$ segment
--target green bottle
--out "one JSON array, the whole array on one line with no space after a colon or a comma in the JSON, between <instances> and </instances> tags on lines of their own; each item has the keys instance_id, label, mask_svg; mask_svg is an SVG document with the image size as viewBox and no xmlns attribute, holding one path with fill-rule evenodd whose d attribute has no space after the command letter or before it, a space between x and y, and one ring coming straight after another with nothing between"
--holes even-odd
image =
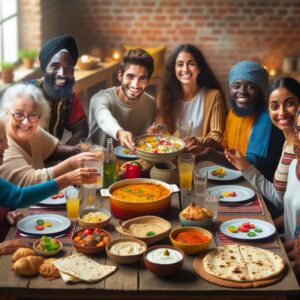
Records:
<instances>
[{"instance_id":1,"label":"green bottle","mask_svg":"<svg viewBox=\"0 0 300 300\"><path fill-rule=\"evenodd\" d=\"M104 165L104 179L103 177L104 183L104 188L107 188L116 181L116 174L117 176L116 169L116 159L114 153L113 142L112 138L108 138L107 141L107 145L105 158Z\"/></svg>"}]
</instances>

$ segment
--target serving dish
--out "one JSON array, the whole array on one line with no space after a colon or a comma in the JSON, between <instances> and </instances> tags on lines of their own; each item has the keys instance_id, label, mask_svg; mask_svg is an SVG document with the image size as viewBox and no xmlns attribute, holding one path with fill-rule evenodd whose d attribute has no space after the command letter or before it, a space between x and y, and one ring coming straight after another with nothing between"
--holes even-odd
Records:
<instances>
[{"instance_id":1,"label":"serving dish","mask_svg":"<svg viewBox=\"0 0 300 300\"><path fill-rule=\"evenodd\" d=\"M126 221L120 222L120 226L116 226L116 230L124 237L132 237L141 240L147 244L148 246L152 244L167 238L171 230L171 224L167 221L159 217L155 216L142 216L144 217L139 217L131 219Z\"/></svg>"},{"instance_id":2,"label":"serving dish","mask_svg":"<svg viewBox=\"0 0 300 300\"><path fill-rule=\"evenodd\" d=\"M171 232L169 236L171 241L173 245L181 249L186 254L191 255L199 253L204 250L207 249L211 241L213 236L212 233L207 230L203 228L195 227L182 227L176 229ZM207 241L202 242L194 244L188 243L184 243L176 240L177 236L184 232L188 232L192 233L194 232L197 234L201 234L201 236L204 236L208 238Z\"/></svg>"},{"instance_id":3,"label":"serving dish","mask_svg":"<svg viewBox=\"0 0 300 300\"><path fill-rule=\"evenodd\" d=\"M120 238L122 239L117 239L110 242L106 247L106 252L108 256L110 259L119 264L131 264L136 263L141 260L145 251L146 251L147 247L146 243L140 240L132 238ZM125 242L128 249L128 243L140 244L139 245L140 247L138 253L128 253L132 250L128 251L126 249L127 253L127 254L123 253L124 254L117 254L113 252L111 248L117 244L122 245L122 242L125 246Z\"/></svg>"},{"instance_id":4,"label":"serving dish","mask_svg":"<svg viewBox=\"0 0 300 300\"><path fill-rule=\"evenodd\" d=\"M144 263L147 269L157 276L162 277L167 277L176 273L181 269L183 264L184 258L184 252L180 249L176 247L169 245L158 245L148 248L144 254ZM174 261L171 257L175 257Z\"/></svg>"},{"instance_id":5,"label":"serving dish","mask_svg":"<svg viewBox=\"0 0 300 300\"><path fill-rule=\"evenodd\" d=\"M221 166L217 165L212 165L214 166L210 166L201 168L201 170L207 170L208 174L208 179L216 181L224 182L229 181L235 180L241 177L242 175L242 173L240 171L231 169ZM221 170L220 171L220 172L217 171Z\"/></svg>"},{"instance_id":6,"label":"serving dish","mask_svg":"<svg viewBox=\"0 0 300 300\"><path fill-rule=\"evenodd\" d=\"M81 210L78 218L78 222L81 227L86 228L104 228L108 226L110 222L111 217L111 213L107 210L103 208L93 208L89 209L85 209ZM106 216L106 218L104 218L95 222L89 221L85 221L83 218L88 214L92 214L94 213L99 213L104 216Z\"/></svg>"},{"instance_id":7,"label":"serving dish","mask_svg":"<svg viewBox=\"0 0 300 300\"><path fill-rule=\"evenodd\" d=\"M156 134L148 134L150 135L145 135L138 137L134 140L135 144L135 152L138 157L145 160L153 162L162 162L169 161L174 159L183 151L185 146L185 142L181 139L173 136L168 135Z\"/></svg>"},{"instance_id":8,"label":"serving dish","mask_svg":"<svg viewBox=\"0 0 300 300\"><path fill-rule=\"evenodd\" d=\"M86 254L95 254L100 253L104 251L106 246L111 240L111 235L107 231L103 229L96 228L94 229L90 228L88 229L81 229L75 232L73 236L72 237L72 244L75 249L79 252ZM86 243L87 242L91 245L87 245ZM98 236L100 238L97 240Z\"/></svg>"},{"instance_id":9,"label":"serving dish","mask_svg":"<svg viewBox=\"0 0 300 300\"><path fill-rule=\"evenodd\" d=\"M170 207L172 190L170 185L160 181L151 179L139 178L133 179L127 179L119 181L111 185L108 190L108 193L110 201L110 208L111 212L116 218L124 220L140 216L147 215L157 215L161 216L165 215L168 211ZM138 184L156 185L166 190L166 195L151 201L147 200L143 193L139 194L140 197L138 201L128 201L127 196L123 199L118 198L112 195L113 191L118 188L122 188L126 189L132 185L136 185ZM132 194L131 191L128 195Z\"/></svg>"}]
</instances>

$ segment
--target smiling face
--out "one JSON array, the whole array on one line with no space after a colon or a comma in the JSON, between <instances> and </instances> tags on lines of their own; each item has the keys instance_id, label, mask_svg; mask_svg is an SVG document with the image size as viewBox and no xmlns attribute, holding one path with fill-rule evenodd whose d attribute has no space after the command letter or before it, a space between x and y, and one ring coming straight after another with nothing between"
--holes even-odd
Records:
<instances>
[{"instance_id":1,"label":"smiling face","mask_svg":"<svg viewBox=\"0 0 300 300\"><path fill-rule=\"evenodd\" d=\"M57 99L61 97L66 98L71 96L74 83L74 62L71 56L68 52L62 51L55 54L47 66L45 73L44 83L44 87L46 94L52 98Z\"/></svg>"},{"instance_id":2,"label":"smiling face","mask_svg":"<svg viewBox=\"0 0 300 300\"><path fill-rule=\"evenodd\" d=\"M249 81L245 80L237 80L230 85L230 102L233 110L237 115L242 116L246 116L250 115L255 112L257 107L259 103L262 103L262 95L259 89L256 85Z\"/></svg>"},{"instance_id":3,"label":"smiling face","mask_svg":"<svg viewBox=\"0 0 300 300\"><path fill-rule=\"evenodd\" d=\"M299 99L293 94L283 87L279 87L272 92L269 97L269 112L272 123L281 130L286 131L292 130L295 123L295 118L296 114L299 104Z\"/></svg>"},{"instance_id":4,"label":"smiling face","mask_svg":"<svg viewBox=\"0 0 300 300\"><path fill-rule=\"evenodd\" d=\"M190 52L180 52L177 57L176 60L175 67L175 71L177 79L179 80L181 84L196 84L198 76L200 73L200 69L195 59Z\"/></svg>"},{"instance_id":5,"label":"smiling face","mask_svg":"<svg viewBox=\"0 0 300 300\"><path fill-rule=\"evenodd\" d=\"M148 72L146 68L140 65L132 64L126 67L125 66L125 71L123 75L122 75L120 70L118 74L118 78L121 83L121 89L119 89L118 95L121 101L128 103L135 102L141 96L145 89L148 83Z\"/></svg>"},{"instance_id":6,"label":"smiling face","mask_svg":"<svg viewBox=\"0 0 300 300\"><path fill-rule=\"evenodd\" d=\"M33 100L27 97L17 97L13 100L13 104L10 109L7 113L8 117L7 134L11 137L17 142L21 143L27 141L36 131L39 125L39 119L35 122L30 122L27 115L41 114L39 107ZM22 114L26 116L23 121L16 121L12 114L16 113Z\"/></svg>"},{"instance_id":7,"label":"smiling face","mask_svg":"<svg viewBox=\"0 0 300 300\"><path fill-rule=\"evenodd\" d=\"M5 129L4 125L2 121L0 121L0 167L3 163L3 158L5 150L9 147L8 146L6 135Z\"/></svg>"}]
</instances>

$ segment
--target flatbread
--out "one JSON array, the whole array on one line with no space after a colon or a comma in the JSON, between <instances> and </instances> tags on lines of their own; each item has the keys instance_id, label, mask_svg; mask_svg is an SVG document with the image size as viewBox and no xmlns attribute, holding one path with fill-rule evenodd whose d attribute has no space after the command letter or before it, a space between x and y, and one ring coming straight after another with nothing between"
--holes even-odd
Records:
<instances>
[{"instance_id":1,"label":"flatbread","mask_svg":"<svg viewBox=\"0 0 300 300\"><path fill-rule=\"evenodd\" d=\"M247 265L249 275L252 281L256 280L267 279L277 275L281 273L285 266L283 260L277 255L267 250L255 247L249 246L243 246L239 246L242 256L244 260Z\"/></svg>"},{"instance_id":2,"label":"flatbread","mask_svg":"<svg viewBox=\"0 0 300 300\"><path fill-rule=\"evenodd\" d=\"M83 254L79 253L70 256L66 258L59 259L52 263L56 266L56 267L61 273L62 277L65 278L67 282L70 281L74 282L78 280L91 283L97 282L104 278L116 270L116 266L109 266L101 265L96 262ZM65 274L72 277L64 276Z\"/></svg>"},{"instance_id":3,"label":"flatbread","mask_svg":"<svg viewBox=\"0 0 300 300\"><path fill-rule=\"evenodd\" d=\"M222 279L241 282L256 281L273 277L281 273L285 267L284 261L277 255L267 250L251 246L229 245L221 246L209 252L203 259L203 263L205 271L212 275Z\"/></svg>"}]
</instances>

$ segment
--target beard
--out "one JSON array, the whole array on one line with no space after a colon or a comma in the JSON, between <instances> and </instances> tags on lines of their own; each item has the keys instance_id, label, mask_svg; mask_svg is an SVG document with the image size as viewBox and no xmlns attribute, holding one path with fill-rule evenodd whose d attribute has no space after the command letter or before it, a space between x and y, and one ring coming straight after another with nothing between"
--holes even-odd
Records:
<instances>
[{"instance_id":1,"label":"beard","mask_svg":"<svg viewBox=\"0 0 300 300\"><path fill-rule=\"evenodd\" d=\"M58 99L62 98L66 99L67 98L72 98L73 88L75 81L74 77L71 79L67 78L65 83L63 87L59 87L55 85L55 77L50 76L46 74L45 73L43 84L44 84L44 88L47 94L50 98L58 100Z\"/></svg>"},{"instance_id":2,"label":"beard","mask_svg":"<svg viewBox=\"0 0 300 300\"><path fill-rule=\"evenodd\" d=\"M138 100L141 96L143 92L142 90L138 95L134 97L130 96L131 95L127 93L127 90L125 85L123 84L121 84L121 88L123 92L128 99L132 101Z\"/></svg>"},{"instance_id":3,"label":"beard","mask_svg":"<svg viewBox=\"0 0 300 300\"><path fill-rule=\"evenodd\" d=\"M232 98L234 97L230 97L230 104L231 108L236 115L241 117L248 116L249 116L261 110L265 105L263 100L263 96L260 94L256 96L250 104L245 107L242 108L237 106L235 99Z\"/></svg>"}]
</instances>

